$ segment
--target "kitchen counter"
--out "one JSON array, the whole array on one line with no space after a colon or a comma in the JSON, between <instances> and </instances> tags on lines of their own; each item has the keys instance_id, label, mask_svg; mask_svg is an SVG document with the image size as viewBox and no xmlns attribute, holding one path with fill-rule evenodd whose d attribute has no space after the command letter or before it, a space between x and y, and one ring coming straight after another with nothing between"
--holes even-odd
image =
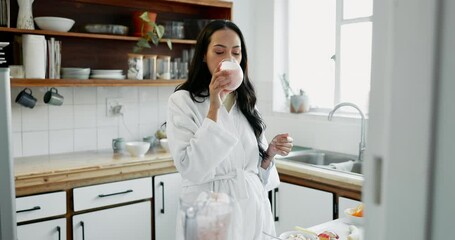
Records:
<instances>
[{"instance_id":1,"label":"kitchen counter","mask_svg":"<svg viewBox=\"0 0 455 240\"><path fill-rule=\"evenodd\" d=\"M285 182L335 193L339 197L346 197L357 200L361 200L361 194L363 182L363 176L359 174L341 171L303 163L299 163L287 160L280 157L276 159L276 165L282 182ZM313 149L311 148L300 146L294 146L292 151L311 150Z\"/></svg>"},{"instance_id":2,"label":"kitchen counter","mask_svg":"<svg viewBox=\"0 0 455 240\"><path fill-rule=\"evenodd\" d=\"M174 172L176 171L170 154L161 152L152 154L147 154L142 158L131 157L128 153L122 154L113 154L111 149L108 150L79 152L60 154L15 158L14 163L16 191L16 195L20 196L60 190L67 190L76 187L116 181L156 175Z\"/></svg>"},{"instance_id":3,"label":"kitchen counter","mask_svg":"<svg viewBox=\"0 0 455 240\"><path fill-rule=\"evenodd\" d=\"M170 153L160 152L146 155L142 158L131 157L128 153L122 154L113 154L111 149L100 151L93 151L15 158L15 173L16 195L21 196L39 193L71 189L76 187L123 180L176 172ZM282 181L293 183L339 193L354 199L360 199L361 188L363 180L362 175L351 174L277 159L276 165Z\"/></svg>"}]
</instances>

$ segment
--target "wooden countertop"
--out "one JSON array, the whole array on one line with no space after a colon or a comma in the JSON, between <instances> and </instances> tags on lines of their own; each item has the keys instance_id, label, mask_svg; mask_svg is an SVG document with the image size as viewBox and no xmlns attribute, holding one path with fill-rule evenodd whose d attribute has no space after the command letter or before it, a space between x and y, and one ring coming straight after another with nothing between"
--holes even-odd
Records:
<instances>
[{"instance_id":1,"label":"wooden countertop","mask_svg":"<svg viewBox=\"0 0 455 240\"><path fill-rule=\"evenodd\" d=\"M276 161L276 165L280 175L285 175L303 179L310 181L319 183L327 185L337 186L344 189L349 190L361 192L363 181L363 176L358 174L353 174L335 170L316 167L310 165L298 163L277 159Z\"/></svg>"},{"instance_id":2,"label":"wooden countertop","mask_svg":"<svg viewBox=\"0 0 455 240\"><path fill-rule=\"evenodd\" d=\"M142 158L131 157L128 153L122 154L113 154L111 149L107 150L101 151L76 152L72 153L15 158L14 162L16 191L16 195L20 196L60 190L67 190L76 187L129 179L156 175L175 172L176 170L169 153L165 153L147 154Z\"/></svg>"},{"instance_id":3,"label":"wooden countertop","mask_svg":"<svg viewBox=\"0 0 455 240\"><path fill-rule=\"evenodd\" d=\"M111 149L100 151L93 151L15 158L15 173L16 195L20 196L60 190L68 190L76 187L123 180L157 175L176 172L170 153L162 153L148 154L141 158L131 157L128 153L122 154L113 154ZM300 184L336 192L341 189L350 193L354 191L355 195L341 194L355 199L360 196L363 179L361 175L350 174L291 162L277 159L276 165L282 181Z\"/></svg>"}]
</instances>

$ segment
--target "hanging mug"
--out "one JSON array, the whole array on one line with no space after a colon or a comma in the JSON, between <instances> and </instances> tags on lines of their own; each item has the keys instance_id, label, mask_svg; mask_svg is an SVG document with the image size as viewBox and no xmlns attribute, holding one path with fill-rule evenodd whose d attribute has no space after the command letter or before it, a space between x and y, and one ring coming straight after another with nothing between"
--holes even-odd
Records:
<instances>
[{"instance_id":1,"label":"hanging mug","mask_svg":"<svg viewBox=\"0 0 455 240\"><path fill-rule=\"evenodd\" d=\"M52 87L50 90L46 92L43 99L46 104L48 104L58 106L62 105L64 101L64 97L63 96L59 94L57 89Z\"/></svg>"},{"instance_id":2,"label":"hanging mug","mask_svg":"<svg viewBox=\"0 0 455 240\"><path fill-rule=\"evenodd\" d=\"M36 98L32 96L32 90L28 88L25 88L19 93L15 100L15 102L25 107L33 109L36 104L37 100ZM26 91L28 90L29 92Z\"/></svg>"}]
</instances>

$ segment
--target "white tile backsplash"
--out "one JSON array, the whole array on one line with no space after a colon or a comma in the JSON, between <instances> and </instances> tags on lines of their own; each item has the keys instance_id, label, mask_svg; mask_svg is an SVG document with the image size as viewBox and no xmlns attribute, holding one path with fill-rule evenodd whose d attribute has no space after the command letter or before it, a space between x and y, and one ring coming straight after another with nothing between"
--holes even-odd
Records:
<instances>
[{"instance_id":1,"label":"white tile backsplash","mask_svg":"<svg viewBox=\"0 0 455 240\"><path fill-rule=\"evenodd\" d=\"M36 88L31 88L39 103L32 109L24 108L14 102L16 96L23 88L11 88L14 152L15 157L93 150L111 148L112 138L123 137L128 141L141 141L143 136L153 135L166 118L167 98L174 91L174 87L104 87L84 88L72 87L65 88L57 87L59 92L65 99L63 106L50 106L43 103L43 97L48 88L44 87ZM124 120L120 117L106 117L106 98L120 98L123 105Z\"/></svg>"},{"instance_id":2,"label":"white tile backsplash","mask_svg":"<svg viewBox=\"0 0 455 240\"><path fill-rule=\"evenodd\" d=\"M97 149L97 129L95 128L90 128L86 129L74 129L74 151L82 151L93 150Z\"/></svg>"},{"instance_id":3,"label":"white tile backsplash","mask_svg":"<svg viewBox=\"0 0 455 240\"><path fill-rule=\"evenodd\" d=\"M20 106L18 107L12 107L11 109L12 113L11 117L12 125L12 131L15 132L21 132L22 130L22 110ZM15 105L15 103L12 104Z\"/></svg>"},{"instance_id":4,"label":"white tile backsplash","mask_svg":"<svg viewBox=\"0 0 455 240\"><path fill-rule=\"evenodd\" d=\"M119 121L124 121L126 125L138 125L139 123L139 107L137 103L133 104L134 103L123 103L123 109L122 107L123 116L119 116L119 118L123 118L123 120L122 119Z\"/></svg>"},{"instance_id":5,"label":"white tile backsplash","mask_svg":"<svg viewBox=\"0 0 455 240\"><path fill-rule=\"evenodd\" d=\"M136 87L122 87L120 88L119 89L119 97L120 97L122 101L120 102L125 103L137 103L139 99L139 89Z\"/></svg>"},{"instance_id":6,"label":"white tile backsplash","mask_svg":"<svg viewBox=\"0 0 455 240\"><path fill-rule=\"evenodd\" d=\"M98 144L98 149L107 149L112 148L112 139L120 137L119 136L118 132L119 132L117 127L103 127L97 129L98 133L97 132L98 137L98 141L97 146Z\"/></svg>"},{"instance_id":7,"label":"white tile backsplash","mask_svg":"<svg viewBox=\"0 0 455 240\"><path fill-rule=\"evenodd\" d=\"M49 153L49 132L47 131L37 131L35 132L23 132L22 137L22 148L23 156L45 155Z\"/></svg>"},{"instance_id":8,"label":"white tile backsplash","mask_svg":"<svg viewBox=\"0 0 455 240\"><path fill-rule=\"evenodd\" d=\"M97 98L97 89L95 88L90 88L82 87L80 88L74 88L74 97L73 101L75 105L88 104L96 104Z\"/></svg>"},{"instance_id":9,"label":"white tile backsplash","mask_svg":"<svg viewBox=\"0 0 455 240\"><path fill-rule=\"evenodd\" d=\"M139 126L137 125L128 125L120 124L119 129L119 137L123 137L126 141L135 141L142 140L142 135L139 134Z\"/></svg>"},{"instance_id":10,"label":"white tile backsplash","mask_svg":"<svg viewBox=\"0 0 455 240\"><path fill-rule=\"evenodd\" d=\"M119 88L113 87L97 87L97 104L100 105L106 105L106 98L118 98L119 96Z\"/></svg>"},{"instance_id":11,"label":"white tile backsplash","mask_svg":"<svg viewBox=\"0 0 455 240\"><path fill-rule=\"evenodd\" d=\"M96 127L97 107L96 105L74 105L74 128L94 128Z\"/></svg>"},{"instance_id":12,"label":"white tile backsplash","mask_svg":"<svg viewBox=\"0 0 455 240\"><path fill-rule=\"evenodd\" d=\"M73 134L74 136L74 131L75 130L72 129L68 130L53 130L49 131L49 138L50 154L55 154L69 152L73 152L74 146L74 141Z\"/></svg>"},{"instance_id":13,"label":"white tile backsplash","mask_svg":"<svg viewBox=\"0 0 455 240\"><path fill-rule=\"evenodd\" d=\"M65 104L61 106L49 106L49 130L69 129L73 129L74 127L74 106L72 105L67 105Z\"/></svg>"},{"instance_id":14,"label":"white tile backsplash","mask_svg":"<svg viewBox=\"0 0 455 240\"><path fill-rule=\"evenodd\" d=\"M97 120L96 118L97 123L97 127L99 127L118 126L119 122L119 117L109 117L107 116L106 105L97 104Z\"/></svg>"},{"instance_id":15,"label":"white tile backsplash","mask_svg":"<svg viewBox=\"0 0 455 240\"><path fill-rule=\"evenodd\" d=\"M15 157L21 157L22 155L22 133L18 132L19 133L13 133L13 153Z\"/></svg>"},{"instance_id":16,"label":"white tile backsplash","mask_svg":"<svg viewBox=\"0 0 455 240\"><path fill-rule=\"evenodd\" d=\"M22 111L22 131L26 132L29 131L41 131L48 130L49 126L48 121L49 116L48 111L49 106L41 106L37 105L32 109L31 109L23 107L21 113Z\"/></svg>"},{"instance_id":17,"label":"white tile backsplash","mask_svg":"<svg viewBox=\"0 0 455 240\"><path fill-rule=\"evenodd\" d=\"M158 94L159 88L145 87L141 87L143 88L139 88L139 102L152 102L157 103L158 101Z\"/></svg>"}]
</instances>

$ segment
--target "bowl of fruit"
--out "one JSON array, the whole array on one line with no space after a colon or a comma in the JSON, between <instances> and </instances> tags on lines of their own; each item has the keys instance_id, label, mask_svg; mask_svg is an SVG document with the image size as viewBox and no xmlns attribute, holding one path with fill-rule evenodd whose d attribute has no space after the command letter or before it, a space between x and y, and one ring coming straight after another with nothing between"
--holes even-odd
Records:
<instances>
[{"instance_id":1,"label":"bowl of fruit","mask_svg":"<svg viewBox=\"0 0 455 240\"><path fill-rule=\"evenodd\" d=\"M351 222L352 224L357 225L363 225L363 214L364 206L363 204L359 204L357 207L353 208L347 208L344 212L346 216Z\"/></svg>"}]
</instances>

